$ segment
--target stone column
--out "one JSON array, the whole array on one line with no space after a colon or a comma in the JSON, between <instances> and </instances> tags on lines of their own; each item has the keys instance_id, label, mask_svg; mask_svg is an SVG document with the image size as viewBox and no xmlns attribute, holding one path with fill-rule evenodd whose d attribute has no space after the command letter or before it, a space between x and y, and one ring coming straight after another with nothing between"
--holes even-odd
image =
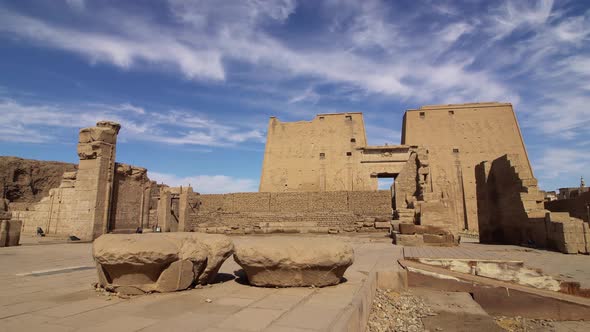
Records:
<instances>
[{"instance_id":1,"label":"stone column","mask_svg":"<svg viewBox=\"0 0 590 332\"><path fill-rule=\"evenodd\" d=\"M182 188L179 198L179 219L178 232L184 232L188 231L188 218L190 211L189 199L193 192L192 187L188 187L186 188Z\"/></svg>"},{"instance_id":2,"label":"stone column","mask_svg":"<svg viewBox=\"0 0 590 332\"><path fill-rule=\"evenodd\" d=\"M80 130L77 152L80 159L76 185L76 210L73 214L71 222L72 228L70 233L84 240L92 240L108 232L110 212L115 166L116 144L117 136L121 126L117 123L108 121L99 121L95 127L85 128Z\"/></svg>"},{"instance_id":3,"label":"stone column","mask_svg":"<svg viewBox=\"0 0 590 332\"><path fill-rule=\"evenodd\" d=\"M161 229L162 232L170 232L170 225L172 220L171 207L171 201L172 195L168 188L161 188L160 191L160 198L159 198L157 214L158 218L158 225Z\"/></svg>"},{"instance_id":4,"label":"stone column","mask_svg":"<svg viewBox=\"0 0 590 332\"><path fill-rule=\"evenodd\" d=\"M8 221L6 220L0 220L0 247L4 247L7 246L8 230Z\"/></svg>"}]
</instances>

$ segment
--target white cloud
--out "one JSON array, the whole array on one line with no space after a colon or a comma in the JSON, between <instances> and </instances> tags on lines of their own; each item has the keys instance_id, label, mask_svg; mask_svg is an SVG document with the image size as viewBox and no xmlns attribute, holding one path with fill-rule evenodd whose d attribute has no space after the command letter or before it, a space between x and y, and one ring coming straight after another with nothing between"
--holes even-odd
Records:
<instances>
[{"instance_id":1,"label":"white cloud","mask_svg":"<svg viewBox=\"0 0 590 332\"><path fill-rule=\"evenodd\" d=\"M455 42L465 34L469 33L473 28L472 26L464 22L460 22L458 23L450 24L440 31L439 35L442 40L443 41L449 44L451 44Z\"/></svg>"},{"instance_id":2,"label":"white cloud","mask_svg":"<svg viewBox=\"0 0 590 332\"><path fill-rule=\"evenodd\" d=\"M176 66L188 79L201 78L223 80L225 75L221 61L221 56L217 51L209 49L199 49L185 45L171 36L159 33L152 29L133 29L134 35L115 35L104 33L92 32L62 27L36 19L5 11L0 10L0 31L12 33L40 44L70 51L86 56L93 62L106 62L127 69L142 62Z\"/></svg>"},{"instance_id":3,"label":"white cloud","mask_svg":"<svg viewBox=\"0 0 590 332\"><path fill-rule=\"evenodd\" d=\"M299 103L304 102L308 103L315 104L321 99L320 95L314 91L313 87L308 87L308 88L303 91L303 92L292 97L288 100L288 103Z\"/></svg>"},{"instance_id":4,"label":"white cloud","mask_svg":"<svg viewBox=\"0 0 590 332\"><path fill-rule=\"evenodd\" d=\"M535 161L536 171L537 176L539 176L543 179L555 179L564 176L580 176L587 175L588 169L590 169L590 156L587 152L587 149L556 148L547 148L539 159Z\"/></svg>"},{"instance_id":5,"label":"white cloud","mask_svg":"<svg viewBox=\"0 0 590 332\"><path fill-rule=\"evenodd\" d=\"M128 139L178 145L190 145L222 147L232 147L245 142L263 143L265 139L264 133L260 130L241 126L222 124L198 114L187 111L170 110L162 111L147 111L143 108L129 103L111 105L95 103L76 105L44 105L26 104L10 99L0 99L0 140L15 142L41 142L54 141L58 138L46 133L47 129L66 128L79 128L91 126L101 120L111 120L122 124L122 129L119 136L123 139ZM19 128L20 135L15 134L15 128Z\"/></svg>"},{"instance_id":6,"label":"white cloud","mask_svg":"<svg viewBox=\"0 0 590 332\"><path fill-rule=\"evenodd\" d=\"M400 144L401 140L401 133L398 128L399 126L392 128L385 127L368 124L366 124L366 131L368 143L370 145L386 145L384 144L392 145L396 145Z\"/></svg>"},{"instance_id":7,"label":"white cloud","mask_svg":"<svg viewBox=\"0 0 590 332\"><path fill-rule=\"evenodd\" d=\"M46 135L38 130L34 129L25 128L21 125L16 124L12 126L4 126L0 125L0 141L10 142L29 143L44 143L49 142L56 139L50 135Z\"/></svg>"},{"instance_id":8,"label":"white cloud","mask_svg":"<svg viewBox=\"0 0 590 332\"><path fill-rule=\"evenodd\" d=\"M67 50L86 56L93 62L106 62L125 69L132 69L147 64L157 65L161 68L174 67L190 79L226 80L228 75L225 61L236 61L246 63L265 70L266 75L275 71L275 80L288 75L338 84L350 84L368 92L422 101L438 99L443 95L457 95L474 100L504 100L515 95L502 82L486 71L469 69L470 62L460 57L440 58L440 54L473 28L464 21L454 22L442 27L428 26L431 34L418 38L411 34L406 34L400 25L420 22L419 18L413 17L397 22L390 17L390 12L382 1L334 1L327 14L337 16L339 11L345 11L354 17L352 24L343 24L343 28L333 34L322 30L304 47L294 46L270 33L273 25L284 24L297 9L295 1L233 1L225 3L201 1L182 1L170 0L170 10L177 22L171 26L160 24L147 17L118 14L116 9L97 10L93 18L104 29L97 31L63 25L7 11L0 11L0 31L4 31L46 46ZM376 56L366 50L376 48L386 53L387 57Z\"/></svg>"},{"instance_id":9,"label":"white cloud","mask_svg":"<svg viewBox=\"0 0 590 332\"><path fill-rule=\"evenodd\" d=\"M84 10L86 6L85 0L65 0L68 5L73 9L79 11Z\"/></svg>"},{"instance_id":10,"label":"white cloud","mask_svg":"<svg viewBox=\"0 0 590 332\"><path fill-rule=\"evenodd\" d=\"M553 7L553 0L544 0L532 2L528 1L510 0L502 3L496 11L496 15L492 16L494 24L489 25L488 27L494 36L493 39L500 39L509 35L514 31L522 27L527 28L533 28L545 24L549 18Z\"/></svg>"},{"instance_id":11,"label":"white cloud","mask_svg":"<svg viewBox=\"0 0 590 332\"><path fill-rule=\"evenodd\" d=\"M244 178L238 178L222 175L200 175L181 177L171 174L148 171L149 179L175 187L184 186L191 186L195 192L206 194L230 193L241 192L254 192L258 191L258 181L256 180Z\"/></svg>"}]
</instances>

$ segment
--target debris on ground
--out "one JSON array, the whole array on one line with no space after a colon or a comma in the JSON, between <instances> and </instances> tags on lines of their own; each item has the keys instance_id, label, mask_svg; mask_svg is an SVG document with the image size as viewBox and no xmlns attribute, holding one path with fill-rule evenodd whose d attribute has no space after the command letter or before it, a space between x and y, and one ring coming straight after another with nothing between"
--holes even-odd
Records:
<instances>
[{"instance_id":1,"label":"debris on ground","mask_svg":"<svg viewBox=\"0 0 590 332\"><path fill-rule=\"evenodd\" d=\"M554 331L554 325L552 320L530 319L518 316L514 317L498 316L494 318L495 322L503 329L508 332L515 332L538 331Z\"/></svg>"},{"instance_id":2,"label":"debris on ground","mask_svg":"<svg viewBox=\"0 0 590 332\"><path fill-rule=\"evenodd\" d=\"M408 290L400 292L389 290L383 290L377 289L368 323L368 332L412 332L425 331L421 318L437 315L421 298L413 294Z\"/></svg>"}]
</instances>

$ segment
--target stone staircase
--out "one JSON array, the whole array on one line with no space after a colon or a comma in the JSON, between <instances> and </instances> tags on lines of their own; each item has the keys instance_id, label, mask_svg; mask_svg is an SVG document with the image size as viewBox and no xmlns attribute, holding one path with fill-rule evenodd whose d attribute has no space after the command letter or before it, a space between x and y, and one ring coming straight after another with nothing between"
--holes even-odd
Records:
<instances>
[{"instance_id":1,"label":"stone staircase","mask_svg":"<svg viewBox=\"0 0 590 332\"><path fill-rule=\"evenodd\" d=\"M521 226L522 241L529 242L542 247L548 247L566 253L590 253L590 230L589 225L582 220L577 218L571 217L568 212L550 212L544 208L544 194L538 189L538 181L533 176L527 167L523 167L519 161L518 156L514 155L507 155L507 159L511 167L511 169L520 186L519 191L520 199L528 220L518 221L524 223Z\"/></svg>"}]
</instances>

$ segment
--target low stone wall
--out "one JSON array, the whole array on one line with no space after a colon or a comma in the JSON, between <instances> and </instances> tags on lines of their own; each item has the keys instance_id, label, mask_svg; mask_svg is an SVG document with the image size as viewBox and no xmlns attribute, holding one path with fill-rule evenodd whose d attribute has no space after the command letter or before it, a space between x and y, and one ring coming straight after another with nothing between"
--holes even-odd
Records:
<instances>
[{"instance_id":1,"label":"low stone wall","mask_svg":"<svg viewBox=\"0 0 590 332\"><path fill-rule=\"evenodd\" d=\"M385 229L378 223L391 220L391 196L390 191L360 191L276 193L244 193L200 195L194 194L189 199L188 230L216 233L243 233L316 232L322 233L333 232L345 232L368 231L378 229Z\"/></svg>"}]
</instances>

